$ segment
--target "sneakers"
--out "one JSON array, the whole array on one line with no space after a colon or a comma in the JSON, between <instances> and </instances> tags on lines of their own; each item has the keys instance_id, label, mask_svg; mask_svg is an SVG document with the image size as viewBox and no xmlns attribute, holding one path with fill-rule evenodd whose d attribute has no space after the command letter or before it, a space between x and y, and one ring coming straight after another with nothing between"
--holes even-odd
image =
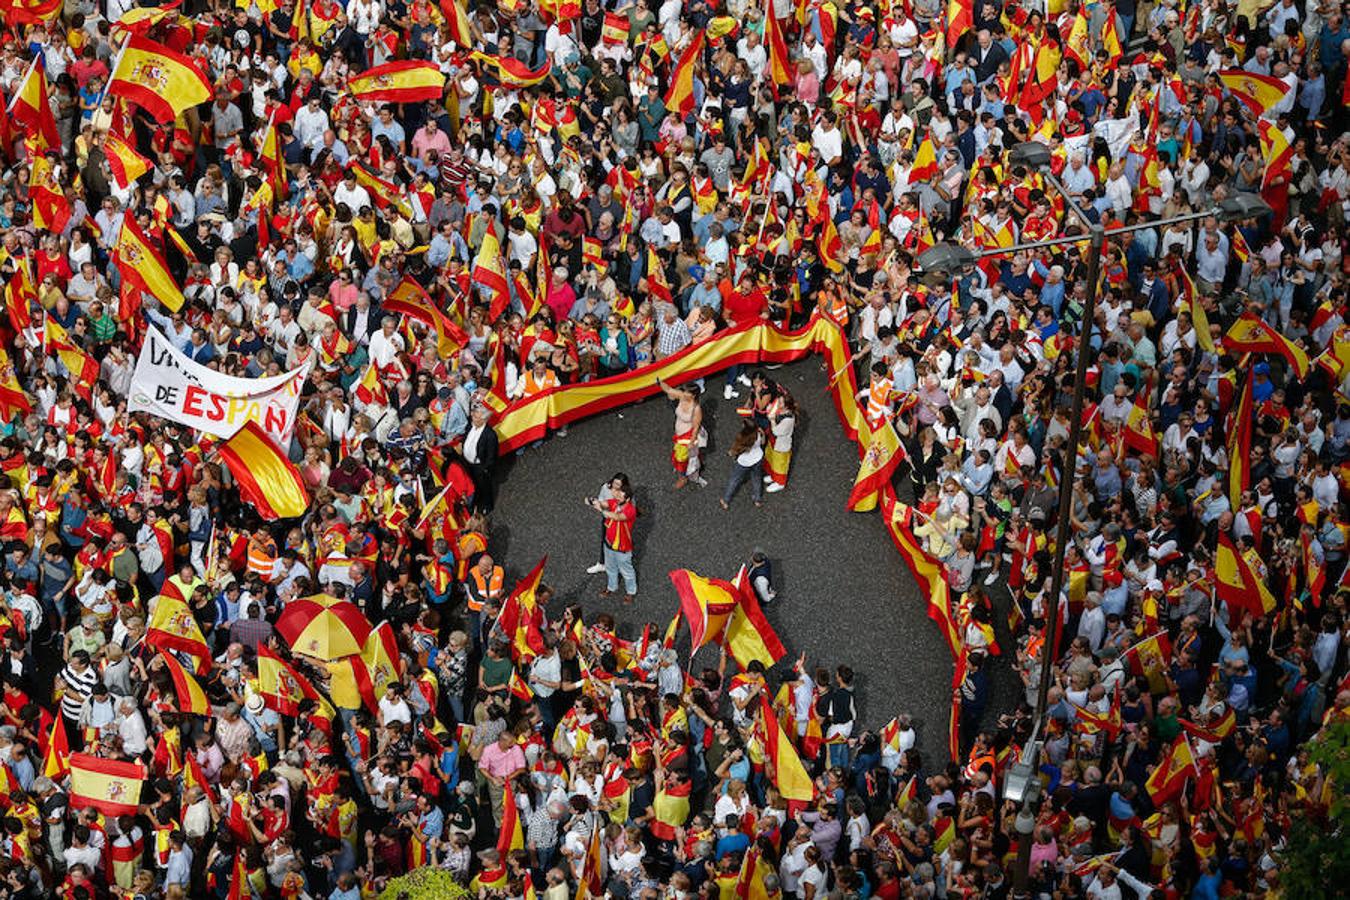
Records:
<instances>
[{"instance_id":1,"label":"sneakers","mask_svg":"<svg viewBox=\"0 0 1350 900\"><path fill-rule=\"evenodd\" d=\"M747 387L752 387L752 382L748 376L742 373L738 376L737 381L743 385Z\"/></svg>"},{"instance_id":2,"label":"sneakers","mask_svg":"<svg viewBox=\"0 0 1350 900\"><path fill-rule=\"evenodd\" d=\"M765 475L763 478L763 483L767 485L773 483L773 478L769 475Z\"/></svg>"},{"instance_id":3,"label":"sneakers","mask_svg":"<svg viewBox=\"0 0 1350 900\"><path fill-rule=\"evenodd\" d=\"M738 398L741 395L734 389L732 385L726 385L723 396L725 400L730 400Z\"/></svg>"},{"instance_id":4,"label":"sneakers","mask_svg":"<svg viewBox=\"0 0 1350 900\"><path fill-rule=\"evenodd\" d=\"M568 431L567 427L562 427L556 432L556 436L560 438L564 438L568 435Z\"/></svg>"},{"instance_id":5,"label":"sneakers","mask_svg":"<svg viewBox=\"0 0 1350 900\"><path fill-rule=\"evenodd\" d=\"M700 487L705 487L709 484L708 480L700 476L696 476L691 479L692 482L696 484Z\"/></svg>"},{"instance_id":6,"label":"sneakers","mask_svg":"<svg viewBox=\"0 0 1350 900\"><path fill-rule=\"evenodd\" d=\"M998 569L994 569L983 579L983 584L987 586L994 584L998 579L1000 573Z\"/></svg>"},{"instance_id":7,"label":"sneakers","mask_svg":"<svg viewBox=\"0 0 1350 900\"><path fill-rule=\"evenodd\" d=\"M599 562L590 566L586 569L586 573L591 575L603 573L605 570L605 566L603 562Z\"/></svg>"},{"instance_id":8,"label":"sneakers","mask_svg":"<svg viewBox=\"0 0 1350 900\"><path fill-rule=\"evenodd\" d=\"M764 489L765 493L775 493L784 490L785 485L775 482L767 485Z\"/></svg>"}]
</instances>

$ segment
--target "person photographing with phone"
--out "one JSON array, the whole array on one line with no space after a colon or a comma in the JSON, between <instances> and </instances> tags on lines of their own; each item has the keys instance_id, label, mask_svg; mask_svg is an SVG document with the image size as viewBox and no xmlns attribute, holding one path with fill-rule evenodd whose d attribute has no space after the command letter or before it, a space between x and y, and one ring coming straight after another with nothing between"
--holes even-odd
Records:
<instances>
[{"instance_id":1,"label":"person photographing with phone","mask_svg":"<svg viewBox=\"0 0 1350 900\"><path fill-rule=\"evenodd\" d=\"M606 588L599 593L602 598L610 598L616 593L621 576L625 586L624 604L631 604L637 591L636 573L633 564L633 527L637 512L626 483L618 486L612 485L609 499L587 498L586 503L602 515L604 522L604 563L607 582Z\"/></svg>"}]
</instances>

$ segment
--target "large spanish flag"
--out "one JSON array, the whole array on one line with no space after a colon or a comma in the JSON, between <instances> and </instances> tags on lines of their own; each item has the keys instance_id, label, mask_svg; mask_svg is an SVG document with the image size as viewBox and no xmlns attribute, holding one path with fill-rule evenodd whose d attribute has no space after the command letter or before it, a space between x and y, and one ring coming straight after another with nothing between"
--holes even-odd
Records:
<instances>
[{"instance_id":1,"label":"large spanish flag","mask_svg":"<svg viewBox=\"0 0 1350 900\"><path fill-rule=\"evenodd\" d=\"M419 60L398 60L374 67L348 79L348 87L357 98L363 101L402 103L437 100L441 97L446 79L434 62Z\"/></svg>"},{"instance_id":2,"label":"large spanish flag","mask_svg":"<svg viewBox=\"0 0 1350 900\"><path fill-rule=\"evenodd\" d=\"M138 152L120 135L114 132L109 132L105 134L103 147L108 166L119 189L125 191L136 180L150 170L151 162Z\"/></svg>"},{"instance_id":3,"label":"large spanish flag","mask_svg":"<svg viewBox=\"0 0 1350 900\"><path fill-rule=\"evenodd\" d=\"M203 675L210 671L211 653L198 624L184 600L163 593L153 601L154 606L146 633L146 644L164 651L175 650L192 656L196 661L196 671Z\"/></svg>"},{"instance_id":4,"label":"large spanish flag","mask_svg":"<svg viewBox=\"0 0 1350 900\"><path fill-rule=\"evenodd\" d=\"M542 82L551 73L551 64L546 61L540 68L532 70L515 58L498 56L475 50L470 52L469 59L480 62L484 87L490 90L500 87L515 89L532 87Z\"/></svg>"},{"instance_id":5,"label":"large spanish flag","mask_svg":"<svg viewBox=\"0 0 1350 900\"><path fill-rule=\"evenodd\" d=\"M389 685L401 679L403 666L392 624L388 621L384 621L370 632L365 642L359 658L362 665L355 667L358 690L369 708L378 709L379 700Z\"/></svg>"},{"instance_id":6,"label":"large spanish flag","mask_svg":"<svg viewBox=\"0 0 1350 900\"><path fill-rule=\"evenodd\" d=\"M179 711L186 714L210 715L210 705L203 690L196 680L170 652L161 652L161 657L170 675Z\"/></svg>"},{"instance_id":7,"label":"large spanish flag","mask_svg":"<svg viewBox=\"0 0 1350 900\"><path fill-rule=\"evenodd\" d=\"M808 803L815 798L815 786L790 738L780 726L767 696L761 694L761 709L765 755L772 768L771 774L773 782L785 800Z\"/></svg>"},{"instance_id":8,"label":"large spanish flag","mask_svg":"<svg viewBox=\"0 0 1350 900\"><path fill-rule=\"evenodd\" d=\"M1303 349L1279 333L1259 317L1251 313L1242 313L1230 328L1225 337L1225 347L1240 353L1272 353L1284 357L1293 367L1300 380L1307 376L1310 361Z\"/></svg>"},{"instance_id":9,"label":"large spanish flag","mask_svg":"<svg viewBox=\"0 0 1350 900\"><path fill-rule=\"evenodd\" d=\"M42 54L38 54L15 93L7 111L15 124L20 126L31 135L39 139L44 148L60 150L61 143L57 126L49 101L49 93Z\"/></svg>"},{"instance_id":10,"label":"large spanish flag","mask_svg":"<svg viewBox=\"0 0 1350 900\"><path fill-rule=\"evenodd\" d=\"M69 760L71 775L69 802L71 807L76 809L91 807L108 816L137 815L141 789L145 777L145 770L140 764L100 758L84 753L72 753Z\"/></svg>"},{"instance_id":11,"label":"large spanish flag","mask_svg":"<svg viewBox=\"0 0 1350 900\"><path fill-rule=\"evenodd\" d=\"M443 359L452 358L469 338L462 328L437 307L423 288L408 275L388 296L383 305L385 311L407 315L431 325L437 333L438 353Z\"/></svg>"},{"instance_id":12,"label":"large spanish flag","mask_svg":"<svg viewBox=\"0 0 1350 900\"><path fill-rule=\"evenodd\" d=\"M852 511L868 511L876 509L881 488L888 484L897 465L906 457L898 435L888 418L883 418L869 433L867 448L863 454L853 488L847 500L847 508Z\"/></svg>"},{"instance_id":13,"label":"large spanish flag","mask_svg":"<svg viewBox=\"0 0 1350 900\"><path fill-rule=\"evenodd\" d=\"M45 154L31 157L30 166L29 194L32 222L36 228L56 233L62 232L72 216L72 208L63 188L56 178L52 163Z\"/></svg>"},{"instance_id":14,"label":"large spanish flag","mask_svg":"<svg viewBox=\"0 0 1350 900\"><path fill-rule=\"evenodd\" d=\"M173 311L177 311L187 302L176 281L168 270L166 261L160 252L154 247L133 218L126 218L123 223L113 254L113 261L122 276L144 292L152 295Z\"/></svg>"},{"instance_id":15,"label":"large spanish flag","mask_svg":"<svg viewBox=\"0 0 1350 900\"><path fill-rule=\"evenodd\" d=\"M682 612L689 624L691 635L691 653L718 638L740 602L740 592L735 585L724 580L706 578L686 569L678 569L670 572L669 576L679 598Z\"/></svg>"},{"instance_id":16,"label":"large spanish flag","mask_svg":"<svg viewBox=\"0 0 1350 900\"><path fill-rule=\"evenodd\" d=\"M440 9L445 19L450 38L463 49L471 49L473 45L473 32L471 22L459 0L440 0Z\"/></svg>"},{"instance_id":17,"label":"large spanish flag","mask_svg":"<svg viewBox=\"0 0 1350 900\"><path fill-rule=\"evenodd\" d=\"M1283 99L1290 86L1282 79L1272 76L1259 74L1240 69L1221 70L1217 74L1220 82L1232 93L1234 97L1243 103L1259 118Z\"/></svg>"},{"instance_id":18,"label":"large spanish flag","mask_svg":"<svg viewBox=\"0 0 1350 900\"><path fill-rule=\"evenodd\" d=\"M974 29L974 5L973 0L948 0L946 8L945 45L954 51L957 43L966 33Z\"/></svg>"},{"instance_id":19,"label":"large spanish flag","mask_svg":"<svg viewBox=\"0 0 1350 900\"><path fill-rule=\"evenodd\" d=\"M1163 758L1146 781L1146 788L1155 806L1160 806L1180 793L1188 779L1198 775L1195 759L1186 734L1182 731L1175 739Z\"/></svg>"},{"instance_id":20,"label":"large spanish flag","mask_svg":"<svg viewBox=\"0 0 1350 900\"><path fill-rule=\"evenodd\" d=\"M108 95L136 102L164 125L171 123L185 110L211 100L212 94L211 84L192 59L140 35L131 34L107 85Z\"/></svg>"},{"instance_id":21,"label":"large spanish flag","mask_svg":"<svg viewBox=\"0 0 1350 900\"><path fill-rule=\"evenodd\" d=\"M942 564L924 550L912 531L913 508L896 500L893 491L883 489L881 493L882 511L893 540L908 568L928 598L928 617L939 625L953 655L958 655L962 645L960 632L955 623L949 590Z\"/></svg>"},{"instance_id":22,"label":"large spanish flag","mask_svg":"<svg viewBox=\"0 0 1350 900\"><path fill-rule=\"evenodd\" d=\"M309 497L298 469L276 445L257 422L249 420L234 436L218 445L218 450L237 483L241 494L265 519L291 518L301 516L308 507Z\"/></svg>"},{"instance_id":23,"label":"large spanish flag","mask_svg":"<svg viewBox=\"0 0 1350 900\"><path fill-rule=\"evenodd\" d=\"M785 649L763 612L743 568L737 577L736 585L740 599L726 626L725 643L739 666L745 668L753 660L757 660L767 669L787 654Z\"/></svg>"},{"instance_id":24,"label":"large spanish flag","mask_svg":"<svg viewBox=\"0 0 1350 900\"><path fill-rule=\"evenodd\" d=\"M514 791L508 781L503 786L501 825L496 847L503 861L511 851L523 849L525 845L524 835Z\"/></svg>"},{"instance_id":25,"label":"large spanish flag","mask_svg":"<svg viewBox=\"0 0 1350 900\"><path fill-rule=\"evenodd\" d=\"M703 48L705 37L704 31L700 31L681 54L671 75L670 86L664 99L665 106L670 110L677 113L682 120L694 112L694 72Z\"/></svg>"},{"instance_id":26,"label":"large spanish flag","mask_svg":"<svg viewBox=\"0 0 1350 900\"><path fill-rule=\"evenodd\" d=\"M20 30L19 26L30 24L49 24L59 15L63 7L63 0L11 0L11 2L0 4L0 12L17 34Z\"/></svg>"}]
</instances>

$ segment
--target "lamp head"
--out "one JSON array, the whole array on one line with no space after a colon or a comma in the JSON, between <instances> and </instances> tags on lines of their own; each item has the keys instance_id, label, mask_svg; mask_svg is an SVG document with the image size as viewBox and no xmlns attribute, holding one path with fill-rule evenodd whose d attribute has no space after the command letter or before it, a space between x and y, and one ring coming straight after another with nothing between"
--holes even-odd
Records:
<instances>
[{"instance_id":1,"label":"lamp head","mask_svg":"<svg viewBox=\"0 0 1350 900\"><path fill-rule=\"evenodd\" d=\"M948 242L942 242L919 254L918 261L923 280L930 285L949 282L952 274L974 264L978 258L974 252L962 246Z\"/></svg>"},{"instance_id":2,"label":"lamp head","mask_svg":"<svg viewBox=\"0 0 1350 900\"><path fill-rule=\"evenodd\" d=\"M1033 170L1039 170L1049 166L1051 161L1051 151L1049 147L1042 143L1035 141L1028 141L1017 144L1009 150L1009 160L1012 165L1021 165Z\"/></svg>"},{"instance_id":3,"label":"lamp head","mask_svg":"<svg viewBox=\"0 0 1350 900\"><path fill-rule=\"evenodd\" d=\"M1233 222L1262 217L1271 213L1272 209L1267 202L1256 193L1247 191L1238 191L1220 201L1218 205L1219 209L1219 218L1225 222Z\"/></svg>"}]
</instances>

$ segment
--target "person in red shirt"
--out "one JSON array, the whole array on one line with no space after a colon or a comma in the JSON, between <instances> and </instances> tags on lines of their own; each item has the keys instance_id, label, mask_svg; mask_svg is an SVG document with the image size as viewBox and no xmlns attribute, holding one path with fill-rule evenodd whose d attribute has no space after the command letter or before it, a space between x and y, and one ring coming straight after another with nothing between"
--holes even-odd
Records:
<instances>
[{"instance_id":1,"label":"person in red shirt","mask_svg":"<svg viewBox=\"0 0 1350 900\"><path fill-rule=\"evenodd\" d=\"M612 597L616 591L621 575L625 586L624 604L631 604L637 591L636 573L633 564L633 526L637 512L625 486L611 487L611 496L608 500L589 499L588 504L603 516L604 522L604 558L607 586L599 595L603 598Z\"/></svg>"},{"instance_id":2,"label":"person in red shirt","mask_svg":"<svg viewBox=\"0 0 1350 900\"><path fill-rule=\"evenodd\" d=\"M718 286L723 298L723 314L731 328L747 327L768 319L767 295L762 286L758 285L750 271L745 271L734 286L729 278L724 278ZM724 392L724 399L729 400L740 397L734 386L738 380L748 388L751 383L740 364L727 368Z\"/></svg>"}]
</instances>

